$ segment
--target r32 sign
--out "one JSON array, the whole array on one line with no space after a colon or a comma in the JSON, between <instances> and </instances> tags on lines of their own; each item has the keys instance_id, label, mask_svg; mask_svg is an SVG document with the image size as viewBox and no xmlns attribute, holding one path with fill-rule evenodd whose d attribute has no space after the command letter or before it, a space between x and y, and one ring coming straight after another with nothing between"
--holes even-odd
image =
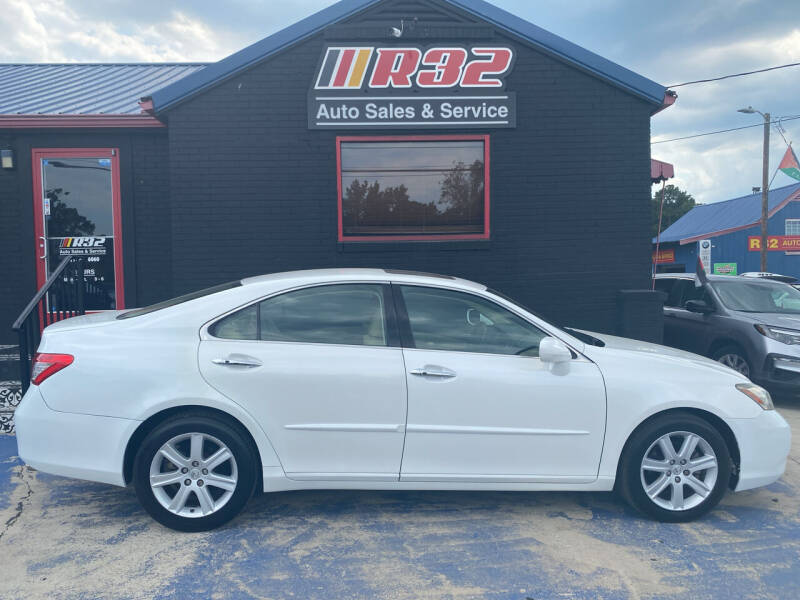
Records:
<instances>
[{"instance_id":1,"label":"r32 sign","mask_svg":"<svg viewBox=\"0 0 800 600\"><path fill-rule=\"evenodd\" d=\"M510 72L514 58L513 50L506 47L434 47L426 49L415 47L389 47L383 48L356 46L327 47L317 74L314 89L323 90L357 91L366 87L370 89L406 89L415 87L423 89L472 88L491 88L500 89L504 87L504 77Z\"/></svg>"}]
</instances>

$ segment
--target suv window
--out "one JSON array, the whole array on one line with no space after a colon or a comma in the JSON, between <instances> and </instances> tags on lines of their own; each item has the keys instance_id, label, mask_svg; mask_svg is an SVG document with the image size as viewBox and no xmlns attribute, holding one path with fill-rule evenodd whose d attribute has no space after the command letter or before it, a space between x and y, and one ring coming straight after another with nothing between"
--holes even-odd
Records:
<instances>
[{"instance_id":1,"label":"suv window","mask_svg":"<svg viewBox=\"0 0 800 600\"><path fill-rule=\"evenodd\" d=\"M384 307L383 286L373 284L343 284L301 289L270 298L232 314L215 323L209 330L210 335L225 339L275 341L348 345L387 346L387 329Z\"/></svg>"},{"instance_id":2,"label":"suv window","mask_svg":"<svg viewBox=\"0 0 800 600\"><path fill-rule=\"evenodd\" d=\"M698 287L692 282L685 282L688 284L684 290L683 296L681 302L681 307L685 307L686 303L690 300L699 300L704 301L707 305L712 306L714 305L706 287L704 286Z\"/></svg>"},{"instance_id":3,"label":"suv window","mask_svg":"<svg viewBox=\"0 0 800 600\"><path fill-rule=\"evenodd\" d=\"M693 282L683 279L677 279L669 291L665 306L674 308L677 307L682 306L682 299L684 292L690 285L693 286Z\"/></svg>"},{"instance_id":4,"label":"suv window","mask_svg":"<svg viewBox=\"0 0 800 600\"><path fill-rule=\"evenodd\" d=\"M508 310L488 300L471 294L443 289L412 286L399 286L406 306L414 345L419 349L510 355L538 356L539 344L547 334Z\"/></svg>"},{"instance_id":5,"label":"suv window","mask_svg":"<svg viewBox=\"0 0 800 600\"><path fill-rule=\"evenodd\" d=\"M675 285L678 280L670 278L663 278L661 279L655 279L655 289L666 294L668 299L665 301L665 305L670 306L669 301L670 294Z\"/></svg>"}]
</instances>

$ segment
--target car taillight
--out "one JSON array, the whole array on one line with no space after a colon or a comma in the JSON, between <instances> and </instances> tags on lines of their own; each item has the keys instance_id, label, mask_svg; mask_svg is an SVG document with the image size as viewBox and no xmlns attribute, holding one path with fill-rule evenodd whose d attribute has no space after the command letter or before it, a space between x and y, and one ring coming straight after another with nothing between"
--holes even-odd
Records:
<instances>
[{"instance_id":1,"label":"car taillight","mask_svg":"<svg viewBox=\"0 0 800 600\"><path fill-rule=\"evenodd\" d=\"M44 380L73 363L74 357L68 354L59 354L37 353L34 358L31 376L31 382L35 385L40 385Z\"/></svg>"}]
</instances>

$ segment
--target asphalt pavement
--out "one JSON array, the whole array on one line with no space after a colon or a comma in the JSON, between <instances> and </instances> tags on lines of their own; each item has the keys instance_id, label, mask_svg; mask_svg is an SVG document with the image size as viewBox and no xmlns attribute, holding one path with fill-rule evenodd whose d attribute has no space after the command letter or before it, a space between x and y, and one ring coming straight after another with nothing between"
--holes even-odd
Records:
<instances>
[{"instance_id":1,"label":"asphalt pavement","mask_svg":"<svg viewBox=\"0 0 800 600\"><path fill-rule=\"evenodd\" d=\"M14 436L0 436L0 599L247 598L359 599L482 598L516 600L562 598L596 599L683 598L800 598L800 437L796 434L785 478L768 488L727 495L719 508L700 521L688 524L661 524L642 518L611 494L557 493L390 492L328 491L278 493L254 498L242 516L218 531L199 534L179 534L154 523L139 506L133 490L61 478L35 472L19 463ZM778 407L797 433L800 429L800 400L786 399Z\"/></svg>"}]
</instances>

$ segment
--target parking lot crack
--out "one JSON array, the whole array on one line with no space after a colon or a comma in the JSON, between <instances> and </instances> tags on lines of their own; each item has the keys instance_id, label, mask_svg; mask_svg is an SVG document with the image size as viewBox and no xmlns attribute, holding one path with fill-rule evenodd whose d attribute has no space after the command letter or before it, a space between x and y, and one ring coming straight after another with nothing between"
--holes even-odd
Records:
<instances>
[{"instance_id":1,"label":"parking lot crack","mask_svg":"<svg viewBox=\"0 0 800 600\"><path fill-rule=\"evenodd\" d=\"M4 536L15 524L22 515L25 505L28 504L33 493L33 490L27 477L28 469L27 467L21 466L17 472L16 476L21 480L21 484L25 485L26 491L22 498L18 501L13 515L7 519L0 534L0 541Z\"/></svg>"}]
</instances>

